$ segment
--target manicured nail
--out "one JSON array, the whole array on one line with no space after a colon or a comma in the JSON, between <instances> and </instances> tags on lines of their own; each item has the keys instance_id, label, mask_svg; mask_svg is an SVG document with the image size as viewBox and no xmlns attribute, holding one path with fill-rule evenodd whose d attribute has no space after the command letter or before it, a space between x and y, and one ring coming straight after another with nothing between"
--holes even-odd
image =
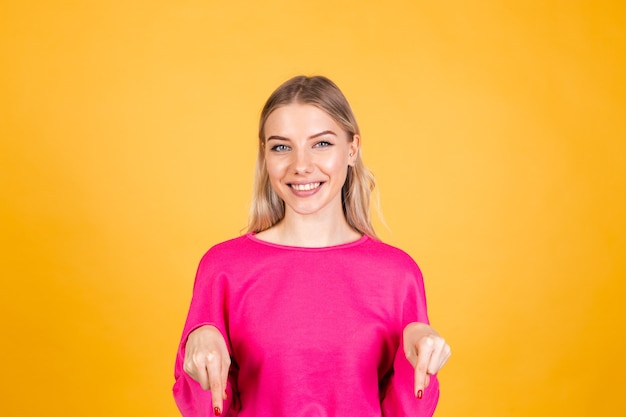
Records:
<instances>
[{"instance_id":1,"label":"manicured nail","mask_svg":"<svg viewBox=\"0 0 626 417\"><path fill-rule=\"evenodd\" d=\"M420 399L422 399L423 395L423 390L419 389L421 390L418 390L417 394L417 398Z\"/></svg>"},{"instance_id":2,"label":"manicured nail","mask_svg":"<svg viewBox=\"0 0 626 417\"><path fill-rule=\"evenodd\" d=\"M219 416L221 415L221 411L219 407L214 407L214 414L215 416Z\"/></svg>"}]
</instances>

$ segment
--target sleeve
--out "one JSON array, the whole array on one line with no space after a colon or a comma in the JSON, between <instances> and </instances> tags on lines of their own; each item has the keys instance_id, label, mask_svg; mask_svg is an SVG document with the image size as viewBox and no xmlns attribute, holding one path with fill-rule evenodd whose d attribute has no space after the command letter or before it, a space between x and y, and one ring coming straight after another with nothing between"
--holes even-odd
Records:
<instances>
[{"instance_id":1,"label":"sleeve","mask_svg":"<svg viewBox=\"0 0 626 417\"><path fill-rule=\"evenodd\" d=\"M431 417L434 413L439 397L439 385L436 375L431 375L429 384L424 391L422 399L414 398L414 368L406 358L404 351L404 341L402 337L403 330L409 323L417 321L429 324L427 312L424 285L422 275L416 264L412 261L413 265L407 285L402 308L402 317L399 342L394 359L391 375L382 393L381 407L383 416L390 417Z\"/></svg>"},{"instance_id":2,"label":"sleeve","mask_svg":"<svg viewBox=\"0 0 626 417\"><path fill-rule=\"evenodd\" d=\"M186 342L190 333L194 330L204 325L214 325L224 337L229 353L232 358L232 349L227 330L228 317L227 308L227 293L228 287L225 274L216 270L210 250L202 259L196 274L191 302L175 362L173 394L176 403L183 417L204 417L213 415L211 392L207 390L203 390L199 383L191 378L183 369ZM236 365L233 360L226 389L227 395L222 412L223 416L236 416L238 408L236 390Z\"/></svg>"}]
</instances>

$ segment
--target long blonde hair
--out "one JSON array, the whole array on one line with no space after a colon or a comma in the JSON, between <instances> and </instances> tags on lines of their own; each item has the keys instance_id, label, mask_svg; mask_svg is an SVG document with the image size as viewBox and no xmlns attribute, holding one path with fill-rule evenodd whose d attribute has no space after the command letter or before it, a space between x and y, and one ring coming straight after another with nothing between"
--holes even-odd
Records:
<instances>
[{"instance_id":1,"label":"long blonde hair","mask_svg":"<svg viewBox=\"0 0 626 417\"><path fill-rule=\"evenodd\" d=\"M356 119L346 98L337 86L328 78L321 76L297 76L280 85L269 97L262 110L259 125L259 144L254 183L253 195L248 224L248 231L257 233L270 228L282 220L285 214L285 203L272 189L265 163L265 150L264 125L269 115L279 107L294 103L314 105L328 114L346 131L350 140L354 140L354 136L360 134ZM374 177L364 164L358 152L354 166L348 167L347 177L342 189L342 204L344 214L349 225L360 233L376 237L371 221L370 206L370 198L375 186Z\"/></svg>"}]
</instances>

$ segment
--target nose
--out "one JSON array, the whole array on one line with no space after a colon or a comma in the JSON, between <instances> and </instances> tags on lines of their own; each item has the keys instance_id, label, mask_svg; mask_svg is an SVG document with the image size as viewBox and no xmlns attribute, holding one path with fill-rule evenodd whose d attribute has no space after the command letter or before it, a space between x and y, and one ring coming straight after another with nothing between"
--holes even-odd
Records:
<instances>
[{"instance_id":1,"label":"nose","mask_svg":"<svg viewBox=\"0 0 626 417\"><path fill-rule=\"evenodd\" d=\"M296 174L302 174L311 173L313 170L313 166L312 155L304 149L296 151L293 164L294 170Z\"/></svg>"}]
</instances>

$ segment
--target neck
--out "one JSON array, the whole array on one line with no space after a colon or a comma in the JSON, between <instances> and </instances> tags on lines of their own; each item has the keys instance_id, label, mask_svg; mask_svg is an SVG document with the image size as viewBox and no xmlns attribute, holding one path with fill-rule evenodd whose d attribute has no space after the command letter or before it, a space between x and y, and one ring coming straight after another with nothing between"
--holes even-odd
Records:
<instances>
[{"instance_id":1,"label":"neck","mask_svg":"<svg viewBox=\"0 0 626 417\"><path fill-rule=\"evenodd\" d=\"M305 247L321 247L334 246L352 242L358 240L362 235L351 227L341 212L340 216L307 215L299 215L288 210L287 211L282 221L273 227L259 234L258 237L262 239L283 245Z\"/></svg>"}]
</instances>

